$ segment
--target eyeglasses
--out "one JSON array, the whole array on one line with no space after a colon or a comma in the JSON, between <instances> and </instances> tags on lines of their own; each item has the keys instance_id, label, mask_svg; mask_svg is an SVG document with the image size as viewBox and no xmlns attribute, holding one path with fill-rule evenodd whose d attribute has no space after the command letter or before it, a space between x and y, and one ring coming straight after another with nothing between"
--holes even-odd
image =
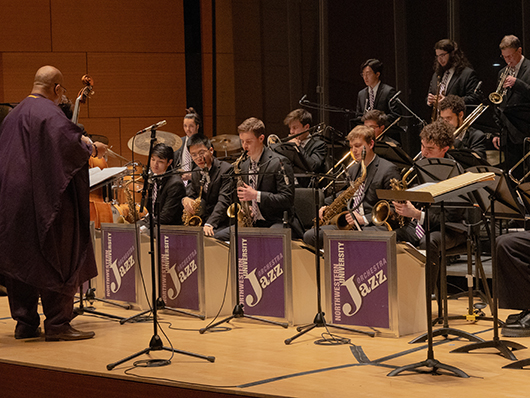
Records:
<instances>
[{"instance_id":1,"label":"eyeglasses","mask_svg":"<svg viewBox=\"0 0 530 398\"><path fill-rule=\"evenodd\" d=\"M54 89L54 91L57 86L61 86L66 94L67 90L63 85L59 83L55 83Z\"/></svg>"},{"instance_id":2,"label":"eyeglasses","mask_svg":"<svg viewBox=\"0 0 530 398\"><path fill-rule=\"evenodd\" d=\"M435 58L438 59L442 58L449 54L450 53L446 52L445 53L437 55L435 55Z\"/></svg>"},{"instance_id":3,"label":"eyeglasses","mask_svg":"<svg viewBox=\"0 0 530 398\"><path fill-rule=\"evenodd\" d=\"M190 154L193 160L194 159L201 158L206 156L209 152L208 150L201 150L200 152L196 153L190 153Z\"/></svg>"}]
</instances>

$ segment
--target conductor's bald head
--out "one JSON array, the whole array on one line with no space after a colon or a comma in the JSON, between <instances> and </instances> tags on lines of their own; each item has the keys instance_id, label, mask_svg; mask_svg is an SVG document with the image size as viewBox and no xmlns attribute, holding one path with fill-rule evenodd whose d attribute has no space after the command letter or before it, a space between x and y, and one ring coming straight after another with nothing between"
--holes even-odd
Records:
<instances>
[{"instance_id":1,"label":"conductor's bald head","mask_svg":"<svg viewBox=\"0 0 530 398\"><path fill-rule=\"evenodd\" d=\"M58 104L66 90L63 85L63 75L58 69L50 65L46 65L38 69L35 75L32 93L40 94Z\"/></svg>"}]
</instances>

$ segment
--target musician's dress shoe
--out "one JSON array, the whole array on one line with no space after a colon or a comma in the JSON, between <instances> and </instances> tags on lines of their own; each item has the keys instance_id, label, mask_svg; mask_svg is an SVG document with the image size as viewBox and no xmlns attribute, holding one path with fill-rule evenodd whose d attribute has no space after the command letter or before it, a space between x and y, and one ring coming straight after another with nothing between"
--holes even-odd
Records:
<instances>
[{"instance_id":1,"label":"musician's dress shoe","mask_svg":"<svg viewBox=\"0 0 530 398\"><path fill-rule=\"evenodd\" d=\"M91 338L95 336L95 333L91 331L85 332L77 330L71 326L70 326L64 331L56 334L46 333L45 338L46 341L67 341L82 340Z\"/></svg>"},{"instance_id":2,"label":"musician's dress shoe","mask_svg":"<svg viewBox=\"0 0 530 398\"><path fill-rule=\"evenodd\" d=\"M17 327L15 330L15 336L14 334L15 339L23 339L36 338L41 336L41 329L39 326L37 329L28 331L29 330L24 330L23 328Z\"/></svg>"},{"instance_id":3,"label":"musician's dress shoe","mask_svg":"<svg viewBox=\"0 0 530 398\"><path fill-rule=\"evenodd\" d=\"M519 313L515 314L510 314L507 318L505 322L507 324L515 323L525 316L529 313L530 313L530 310L524 310Z\"/></svg>"},{"instance_id":4,"label":"musician's dress shoe","mask_svg":"<svg viewBox=\"0 0 530 398\"><path fill-rule=\"evenodd\" d=\"M530 337L530 312L523 317L513 323L508 323L503 326L502 331L502 335L506 337Z\"/></svg>"}]
</instances>

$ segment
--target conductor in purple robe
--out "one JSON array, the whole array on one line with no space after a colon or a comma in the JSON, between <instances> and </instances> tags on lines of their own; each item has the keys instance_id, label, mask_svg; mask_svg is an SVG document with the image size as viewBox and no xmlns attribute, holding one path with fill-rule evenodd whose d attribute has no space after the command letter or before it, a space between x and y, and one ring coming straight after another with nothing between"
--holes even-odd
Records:
<instances>
[{"instance_id":1,"label":"conductor in purple robe","mask_svg":"<svg viewBox=\"0 0 530 398\"><path fill-rule=\"evenodd\" d=\"M11 314L16 323L15 338L21 339L41 336L40 321L37 304L40 296L45 317L44 326L46 341L69 340L79 340L93 337L95 333L76 330L70 324L73 314L74 295L81 283L97 275L97 271L90 233L88 160L90 156L103 156L107 145L92 142L82 135L82 130L68 119L57 105L65 93L62 73L53 66L43 66L36 72L32 92L4 120L0 128L0 217L0 273L5 276Z\"/></svg>"}]
</instances>

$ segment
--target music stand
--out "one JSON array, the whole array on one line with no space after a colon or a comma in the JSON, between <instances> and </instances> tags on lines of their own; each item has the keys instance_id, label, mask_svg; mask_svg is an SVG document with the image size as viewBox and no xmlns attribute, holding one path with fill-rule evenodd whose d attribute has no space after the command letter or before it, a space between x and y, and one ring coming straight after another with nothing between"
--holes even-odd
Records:
<instances>
[{"instance_id":1,"label":"music stand","mask_svg":"<svg viewBox=\"0 0 530 398\"><path fill-rule=\"evenodd\" d=\"M325 315L322 309L322 305L320 255L320 241L319 237L320 231L319 213L320 205L320 190L318 187L317 178L322 177L331 178L327 175L323 175L313 174L312 178L312 182L314 194L315 212L315 219L314 223L315 227L315 264L316 274L317 296L317 313L312 323L308 325L297 327L298 333L292 337L285 340L284 342L287 346L294 340L317 327L332 327L338 329L365 334L374 337L375 333L373 332L362 331L338 325L326 324Z\"/></svg>"},{"instance_id":2,"label":"music stand","mask_svg":"<svg viewBox=\"0 0 530 398\"><path fill-rule=\"evenodd\" d=\"M458 329L449 327L447 283L446 256L446 238L445 205L447 204L444 200L438 199L440 206L440 226L441 240L440 247L439 288L440 288L438 301L439 307L439 313L437 318L433 320L433 324L442 323L443 327L436 329L433 333L433 337L453 335L477 342L484 340L472 334ZM419 161L415 164L420 182L424 183L438 181L443 181L462 174L461 170L455 160L444 158L426 158ZM410 344L426 341L428 335L424 334L412 340ZM451 202L450 206L458 207L467 206L469 203L464 196L465 203L457 203Z\"/></svg>"},{"instance_id":3,"label":"music stand","mask_svg":"<svg viewBox=\"0 0 530 398\"><path fill-rule=\"evenodd\" d=\"M157 220L159 216L159 203L155 203L154 216L152 211L149 212L150 248L151 265L152 297L153 333L148 347L140 351L118 361L107 365L107 370L111 370L120 364L144 354L150 354L151 351L157 351L164 350L207 360L210 362L215 362L215 357L211 356L206 356L198 354L163 346L162 340L158 334L157 299L156 278L155 244L154 229L155 215ZM148 157L144 174L144 186L142 192L142 199L140 211L142 211L146 197L152 197L152 191L153 185L148 177L152 152L156 138L156 128L154 124L151 129L151 136ZM166 361L162 364L166 365L171 362Z\"/></svg>"},{"instance_id":4,"label":"music stand","mask_svg":"<svg viewBox=\"0 0 530 398\"><path fill-rule=\"evenodd\" d=\"M455 159L462 167L467 168L475 166L490 166L490 164L473 151L467 148L461 148L459 149L450 149L446 152Z\"/></svg>"},{"instance_id":5,"label":"music stand","mask_svg":"<svg viewBox=\"0 0 530 398\"><path fill-rule=\"evenodd\" d=\"M408 201L421 203L425 204L427 226L425 234L427 253L425 275L427 323L427 338L428 346L427 359L421 362L403 366L395 369L388 374L388 376L395 376L406 370L411 370L423 367L432 368L431 374L437 374L437 369L443 369L451 372L460 377L468 378L469 376L461 370L453 366L441 363L434 358L433 339L433 326L431 321L432 315L431 294L431 267L428 266L431 262L432 253L430 247L430 230L428 212L432 203L438 203L458 195L465 194L489 183L490 182L474 182L451 190L447 192L439 194L435 197L429 192L425 192L413 190L406 190L402 191L394 190L377 190L377 194L380 199L399 201Z\"/></svg>"},{"instance_id":6,"label":"music stand","mask_svg":"<svg viewBox=\"0 0 530 398\"><path fill-rule=\"evenodd\" d=\"M498 301L497 278L496 243L495 223L497 216L497 211L495 207L496 202L500 203L504 211L510 208L513 210L514 193L507 181L503 171L489 166L477 166L475 169L479 172L495 172L495 183L489 186L485 186L478 192L480 200L479 205L485 214L490 217L490 222L492 226L491 231L492 276L493 303L494 335L493 340L469 344L450 351L460 353L467 353L476 349L487 348L494 348L498 350L500 355L513 361L517 360L512 351L527 348L521 344L499 339L498 320ZM485 199L486 195L489 199L489 207ZM515 207L519 210L519 202L515 202L518 206ZM503 211L500 216L507 216Z\"/></svg>"},{"instance_id":7,"label":"music stand","mask_svg":"<svg viewBox=\"0 0 530 398\"><path fill-rule=\"evenodd\" d=\"M289 324L270 320L250 315L244 313L244 303L241 302L239 291L239 232L238 223L239 225L238 217L239 211L232 218L233 226L231 227L234 232L234 241L231 246L230 250L234 249L231 258L234 264L236 281L235 285L236 287L236 296L238 301L233 310L231 315L215 323L200 329L198 333L202 334L211 329L221 324L229 321L235 318L246 318L287 328ZM255 175L260 173L234 173L223 175L223 178L230 178L234 180L240 179L242 175ZM236 184L233 184L234 187L233 192L233 207L236 208L239 204L239 200L237 194L237 188Z\"/></svg>"},{"instance_id":8,"label":"music stand","mask_svg":"<svg viewBox=\"0 0 530 398\"><path fill-rule=\"evenodd\" d=\"M413 159L400 147L391 142L375 141L374 152L379 156L395 164L398 168L407 169L411 167L413 163Z\"/></svg>"}]
</instances>

